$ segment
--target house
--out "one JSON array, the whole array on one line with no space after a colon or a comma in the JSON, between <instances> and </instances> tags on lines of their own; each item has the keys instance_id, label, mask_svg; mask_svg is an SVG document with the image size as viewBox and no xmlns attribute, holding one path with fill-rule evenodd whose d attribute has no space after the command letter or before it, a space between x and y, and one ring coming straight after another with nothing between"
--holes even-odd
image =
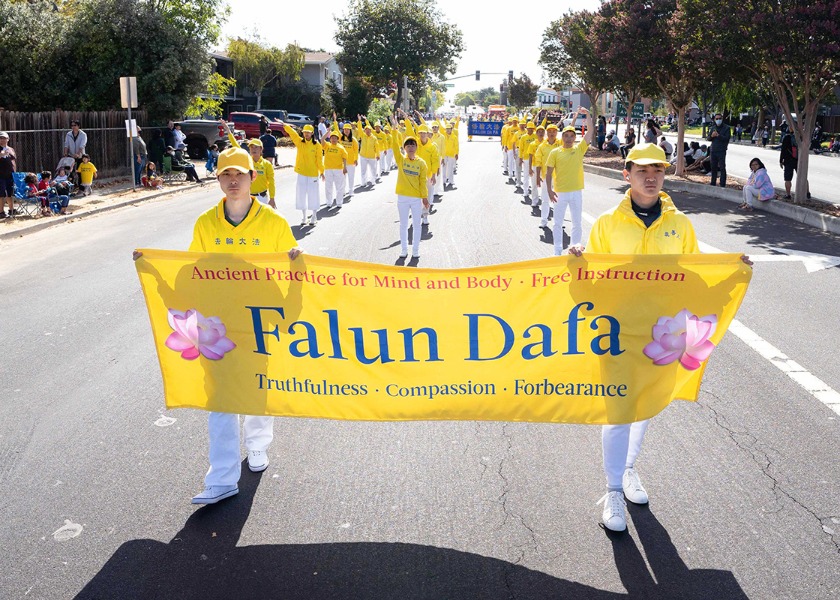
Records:
<instances>
[{"instance_id":1,"label":"house","mask_svg":"<svg viewBox=\"0 0 840 600\"><path fill-rule=\"evenodd\" d=\"M301 79L308 85L315 88L322 89L328 80L333 80L341 91L343 91L344 79L344 72L337 62L333 54L326 52L305 52L304 66L301 75Z\"/></svg>"}]
</instances>

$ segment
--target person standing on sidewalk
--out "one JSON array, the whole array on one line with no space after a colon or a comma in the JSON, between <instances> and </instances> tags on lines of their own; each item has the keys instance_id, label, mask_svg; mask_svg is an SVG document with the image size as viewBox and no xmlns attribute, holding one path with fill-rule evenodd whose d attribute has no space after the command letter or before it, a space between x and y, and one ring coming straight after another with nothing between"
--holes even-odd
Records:
<instances>
[{"instance_id":1,"label":"person standing on sidewalk","mask_svg":"<svg viewBox=\"0 0 840 600\"><path fill-rule=\"evenodd\" d=\"M189 252L260 253L287 253L293 262L302 252L286 219L277 212L269 209L249 195L250 186L256 176L253 161L248 152L235 145L221 152L218 161L218 182L224 196L219 203L201 215L195 224ZM238 483L241 473L240 434L240 418L238 414L210 412L208 416L209 457L210 466L204 480L205 489L192 498L192 504L213 504L239 493ZM269 463L267 451L273 437L274 417L246 415L244 419L244 434L248 467L253 472L265 471ZM245 245L216 245L216 240L235 237L247 240ZM143 254L135 251L133 257L136 261Z\"/></svg>"},{"instance_id":2,"label":"person standing on sidewalk","mask_svg":"<svg viewBox=\"0 0 840 600\"><path fill-rule=\"evenodd\" d=\"M720 174L720 187L726 187L726 155L731 135L731 131L729 125L724 123L722 113L716 113L714 119L714 124L711 128L708 139L711 143L710 154L711 178L710 185L715 186L718 180L718 171Z\"/></svg>"},{"instance_id":3,"label":"person standing on sidewalk","mask_svg":"<svg viewBox=\"0 0 840 600\"><path fill-rule=\"evenodd\" d=\"M561 255L563 251L563 224L567 207L570 209L572 223L571 234L571 245L579 245L582 240L582 209L584 181L583 158L593 139L594 125L591 113L585 107L581 107L572 115L572 123L576 122L577 115L581 112L587 115L586 131L581 142L576 143L577 132L574 125L565 126L561 134L561 145L550 152L545 162L546 172L545 180L550 201L554 204L554 215L553 234L555 255Z\"/></svg>"},{"instance_id":4,"label":"person standing on sidewalk","mask_svg":"<svg viewBox=\"0 0 840 600\"><path fill-rule=\"evenodd\" d=\"M74 158L77 176L76 184L79 185L81 184L78 174L78 168L82 161L82 156L86 153L87 136L80 126L80 121L76 120L71 120L71 130L66 133L64 143L64 153Z\"/></svg>"},{"instance_id":5,"label":"person standing on sidewalk","mask_svg":"<svg viewBox=\"0 0 840 600\"><path fill-rule=\"evenodd\" d=\"M15 185L13 174L16 170L16 154L13 148L8 145L9 135L4 131L0 131L0 218L13 217L15 214L14 204L15 196ZM4 205L8 205L8 215L3 211Z\"/></svg>"},{"instance_id":6,"label":"person standing on sidewalk","mask_svg":"<svg viewBox=\"0 0 840 600\"><path fill-rule=\"evenodd\" d=\"M132 139L134 160L134 173L135 185L140 185L142 172L148 160L148 154L145 142L140 135L142 129L138 126L136 126L137 136Z\"/></svg>"}]
</instances>

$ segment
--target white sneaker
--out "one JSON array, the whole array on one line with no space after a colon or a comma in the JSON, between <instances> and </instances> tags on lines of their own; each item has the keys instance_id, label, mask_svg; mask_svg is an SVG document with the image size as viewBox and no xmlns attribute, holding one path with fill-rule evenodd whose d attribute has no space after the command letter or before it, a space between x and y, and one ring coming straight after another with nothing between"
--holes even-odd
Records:
<instances>
[{"instance_id":1,"label":"white sneaker","mask_svg":"<svg viewBox=\"0 0 840 600\"><path fill-rule=\"evenodd\" d=\"M301 226L305 226L307 223L307 218L305 217L303 217L300 224Z\"/></svg>"},{"instance_id":2,"label":"white sneaker","mask_svg":"<svg viewBox=\"0 0 840 600\"><path fill-rule=\"evenodd\" d=\"M625 470L623 477L623 491L626 499L635 504L647 504L649 500L648 494L643 486L637 473L633 467Z\"/></svg>"},{"instance_id":3,"label":"white sneaker","mask_svg":"<svg viewBox=\"0 0 840 600\"><path fill-rule=\"evenodd\" d=\"M604 507L602 515L602 521L605 527L612 531L620 532L626 530L626 503L621 491L609 491L596 504L604 503Z\"/></svg>"},{"instance_id":4,"label":"white sneaker","mask_svg":"<svg viewBox=\"0 0 840 600\"><path fill-rule=\"evenodd\" d=\"M247 459L250 471L255 472L261 472L265 470L269 463L267 452L256 450L249 450Z\"/></svg>"},{"instance_id":5,"label":"white sneaker","mask_svg":"<svg viewBox=\"0 0 840 600\"><path fill-rule=\"evenodd\" d=\"M310 220L310 224L311 226L315 226L316 225L318 221L317 217L312 217Z\"/></svg>"},{"instance_id":6,"label":"white sneaker","mask_svg":"<svg viewBox=\"0 0 840 600\"><path fill-rule=\"evenodd\" d=\"M235 495L238 494L239 490L237 485L231 485L229 486L208 486L200 493L192 498L191 504L214 504L222 500Z\"/></svg>"}]
</instances>

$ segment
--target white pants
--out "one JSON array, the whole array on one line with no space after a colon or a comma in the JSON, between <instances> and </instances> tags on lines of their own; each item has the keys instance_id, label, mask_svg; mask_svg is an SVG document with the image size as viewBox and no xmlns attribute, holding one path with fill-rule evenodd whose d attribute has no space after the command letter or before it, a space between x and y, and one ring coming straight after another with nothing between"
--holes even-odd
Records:
<instances>
[{"instance_id":1,"label":"white pants","mask_svg":"<svg viewBox=\"0 0 840 600\"><path fill-rule=\"evenodd\" d=\"M547 224L550 215L551 205L546 183L542 181L542 186L538 188L541 205L541 223Z\"/></svg>"},{"instance_id":2,"label":"white pants","mask_svg":"<svg viewBox=\"0 0 840 600\"><path fill-rule=\"evenodd\" d=\"M320 207L320 188L318 184L318 177L310 177L299 174L297 175L296 196L296 209L303 211L305 217L308 209L316 213Z\"/></svg>"},{"instance_id":3,"label":"white pants","mask_svg":"<svg viewBox=\"0 0 840 600\"><path fill-rule=\"evenodd\" d=\"M455 157L445 157L445 176L446 182L448 182L450 186L454 186L454 178L456 161Z\"/></svg>"},{"instance_id":4,"label":"white pants","mask_svg":"<svg viewBox=\"0 0 840 600\"><path fill-rule=\"evenodd\" d=\"M366 185L369 183L373 184L378 175L377 170L377 160L374 158L364 158L360 157L361 177L362 185Z\"/></svg>"},{"instance_id":5,"label":"white pants","mask_svg":"<svg viewBox=\"0 0 840 600\"><path fill-rule=\"evenodd\" d=\"M617 491L622 489L623 472L628 468L632 468L640 452L645 433L650 420L645 420L623 425L606 425L602 427L602 441L603 465L607 480L608 489Z\"/></svg>"},{"instance_id":6,"label":"white pants","mask_svg":"<svg viewBox=\"0 0 840 600\"><path fill-rule=\"evenodd\" d=\"M430 180L427 180L427 200L429 205L428 208L424 206L422 210L422 216L425 222L428 222L428 217L434 198L434 187Z\"/></svg>"},{"instance_id":7,"label":"white pants","mask_svg":"<svg viewBox=\"0 0 840 600\"><path fill-rule=\"evenodd\" d=\"M561 255L563 250L563 237L562 228L565 216L567 206L570 210L572 223L570 239L571 237L571 245L580 244L582 240L582 190L577 190L572 192L557 192L557 201L554 207L554 218L553 233L554 239L555 255Z\"/></svg>"},{"instance_id":8,"label":"white pants","mask_svg":"<svg viewBox=\"0 0 840 600\"><path fill-rule=\"evenodd\" d=\"M260 194L256 194L255 197L259 202L263 204L268 205L269 199L269 195L267 191Z\"/></svg>"},{"instance_id":9,"label":"white pants","mask_svg":"<svg viewBox=\"0 0 840 600\"><path fill-rule=\"evenodd\" d=\"M395 162L394 154L392 149L387 150L387 162L389 169L393 169L396 165L396 160Z\"/></svg>"},{"instance_id":10,"label":"white pants","mask_svg":"<svg viewBox=\"0 0 840 600\"><path fill-rule=\"evenodd\" d=\"M237 484L241 475L240 424L239 415L226 413L210 412L208 422L210 467L205 477L205 486L224 486ZM247 450L267 451L273 437L273 417L245 415L244 420L244 429L245 445Z\"/></svg>"},{"instance_id":11,"label":"white pants","mask_svg":"<svg viewBox=\"0 0 840 600\"><path fill-rule=\"evenodd\" d=\"M760 190L758 187L750 185L745 185L743 189L744 202L751 207L755 207L759 204L760 200Z\"/></svg>"},{"instance_id":12,"label":"white pants","mask_svg":"<svg viewBox=\"0 0 840 600\"><path fill-rule=\"evenodd\" d=\"M388 169L388 163L387 153L388 152L384 151L380 153L379 164L379 173L384 174Z\"/></svg>"},{"instance_id":13,"label":"white pants","mask_svg":"<svg viewBox=\"0 0 840 600\"><path fill-rule=\"evenodd\" d=\"M516 187L522 187L522 172L523 166L522 161L519 160L519 153L515 151L515 169L516 167L515 176L515 181Z\"/></svg>"},{"instance_id":14,"label":"white pants","mask_svg":"<svg viewBox=\"0 0 840 600\"><path fill-rule=\"evenodd\" d=\"M328 169L324 171L325 179L325 199L327 206L331 205L334 200L339 207L343 204L345 180L343 171L340 169Z\"/></svg>"},{"instance_id":15,"label":"white pants","mask_svg":"<svg viewBox=\"0 0 840 600\"><path fill-rule=\"evenodd\" d=\"M523 187L526 195L530 196L532 189L535 189L535 186L532 187L532 182L535 176L533 177L529 174L531 167L531 162L530 158L523 161L522 167L523 177ZM532 200L532 205L536 204Z\"/></svg>"},{"instance_id":16,"label":"white pants","mask_svg":"<svg viewBox=\"0 0 840 600\"><path fill-rule=\"evenodd\" d=\"M532 167L532 160L529 160L529 170L533 168L533 173L530 177L530 193L532 201L532 206L539 204L540 198L540 193L537 184L536 167Z\"/></svg>"},{"instance_id":17,"label":"white pants","mask_svg":"<svg viewBox=\"0 0 840 600\"><path fill-rule=\"evenodd\" d=\"M443 170L441 169L439 163L438 168L436 175L436 182L434 186L434 191L435 195L442 196L444 192L444 183Z\"/></svg>"},{"instance_id":18,"label":"white pants","mask_svg":"<svg viewBox=\"0 0 840 600\"><path fill-rule=\"evenodd\" d=\"M423 211L422 199L420 198L398 195L397 200L397 205L400 222L400 233L401 255L405 256L408 252L408 241L409 213L411 213L412 225L413 229L412 252L412 256L419 256L419 250L422 233L421 219Z\"/></svg>"},{"instance_id":19,"label":"white pants","mask_svg":"<svg viewBox=\"0 0 840 600\"><path fill-rule=\"evenodd\" d=\"M508 175L510 179L514 178L516 170L515 159L515 152L511 149L507 149L508 165Z\"/></svg>"},{"instance_id":20,"label":"white pants","mask_svg":"<svg viewBox=\"0 0 840 600\"><path fill-rule=\"evenodd\" d=\"M348 164L346 168L347 169L346 180L346 189L349 196L354 196L355 181L355 177L356 165Z\"/></svg>"}]
</instances>

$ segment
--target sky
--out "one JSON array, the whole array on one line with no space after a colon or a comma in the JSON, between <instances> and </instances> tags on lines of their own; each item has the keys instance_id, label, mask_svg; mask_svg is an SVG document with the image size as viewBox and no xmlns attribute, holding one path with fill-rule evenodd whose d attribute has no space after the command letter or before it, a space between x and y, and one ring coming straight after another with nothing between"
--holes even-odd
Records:
<instances>
[{"instance_id":1,"label":"sky","mask_svg":"<svg viewBox=\"0 0 840 600\"><path fill-rule=\"evenodd\" d=\"M551 2L544 0L520 0L515 3L479 2L472 0L439 0L436 5L446 21L458 25L463 35L464 51L454 74L449 76L470 75L451 82L455 84L446 94L447 100L451 100L457 92L471 91L491 86L497 89L509 70L513 70L516 77L525 72L537 85L543 85L542 71L538 64L539 48L543 33L549 23L565 14L570 8L595 10L600 6L600 0L558 0ZM220 48L225 46L229 37L246 36L255 33L271 45L283 47L292 41L303 47L334 52L340 50L333 39L336 27L334 16L346 14L349 0L319 0L310 7L303 3L290 3L284 0L227 0L231 10L229 20L223 27L223 38ZM475 80L476 69L486 73L495 72L503 75L482 75L480 81Z\"/></svg>"}]
</instances>

